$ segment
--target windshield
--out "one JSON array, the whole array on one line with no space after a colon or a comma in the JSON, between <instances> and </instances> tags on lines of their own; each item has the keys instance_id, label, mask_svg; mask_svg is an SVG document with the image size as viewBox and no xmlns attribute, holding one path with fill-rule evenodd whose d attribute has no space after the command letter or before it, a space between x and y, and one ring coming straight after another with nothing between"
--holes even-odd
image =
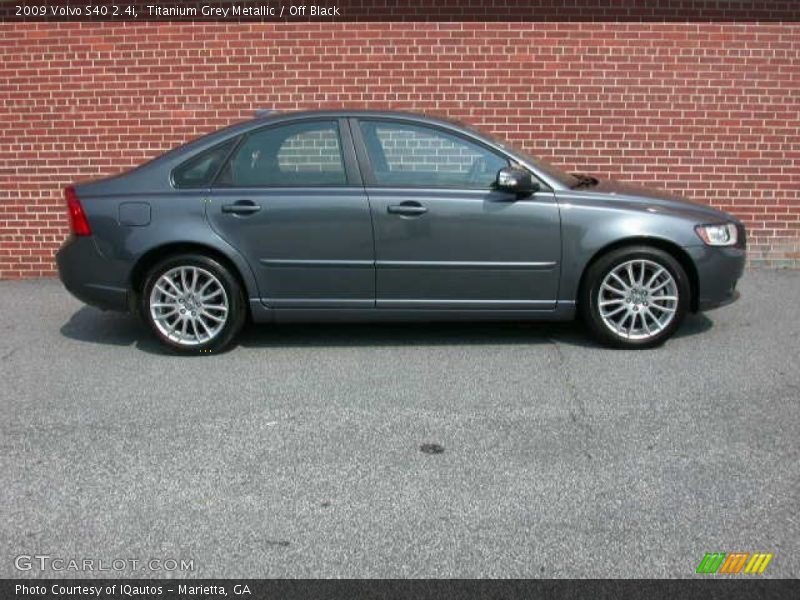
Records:
<instances>
[{"instance_id":1,"label":"windshield","mask_svg":"<svg viewBox=\"0 0 800 600\"><path fill-rule=\"evenodd\" d=\"M551 178L570 188L576 187L581 182L577 177L560 169L554 165L540 158L534 157L514 145L503 143L501 146L519 156Z\"/></svg>"},{"instance_id":2,"label":"windshield","mask_svg":"<svg viewBox=\"0 0 800 600\"><path fill-rule=\"evenodd\" d=\"M552 179L557 181L568 187L573 188L580 184L580 179L571 174L560 169L554 165L540 158L532 156L528 153L520 148L515 144L510 143L493 133L481 129L472 125L468 125L459 122L458 124L466 129L471 130L481 136L489 139L507 151L518 156Z\"/></svg>"}]
</instances>

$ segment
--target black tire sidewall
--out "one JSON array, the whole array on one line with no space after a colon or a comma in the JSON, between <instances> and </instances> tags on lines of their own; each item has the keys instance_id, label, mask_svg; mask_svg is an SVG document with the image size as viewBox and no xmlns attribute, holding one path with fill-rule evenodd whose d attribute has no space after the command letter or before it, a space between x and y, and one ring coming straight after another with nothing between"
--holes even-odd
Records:
<instances>
[{"instance_id":1,"label":"black tire sidewall","mask_svg":"<svg viewBox=\"0 0 800 600\"><path fill-rule=\"evenodd\" d=\"M185 254L172 256L161 261L152 267L147 274L139 303L140 316L148 325L153 333L166 348L175 353L186 354L207 354L220 352L227 348L242 328L246 315L246 307L242 286L229 269L213 258L197 254ZM153 286L162 274L174 268L183 266L196 266L209 271L222 283L229 300L229 318L220 332L213 340L194 346L182 346L167 338L156 326L151 317L149 303Z\"/></svg>"},{"instance_id":2,"label":"black tire sidewall","mask_svg":"<svg viewBox=\"0 0 800 600\"><path fill-rule=\"evenodd\" d=\"M581 314L595 336L603 343L613 347L631 349L651 348L661 344L674 334L680 326L691 305L691 286L685 270L673 256L660 249L647 246L634 246L616 249L600 257L589 267L580 300ZM676 282L679 297L676 315L666 328L653 337L642 340L630 340L617 335L606 326L600 315L598 304L598 294L600 285L608 272L620 264L635 259L645 259L655 262L668 270Z\"/></svg>"}]
</instances>

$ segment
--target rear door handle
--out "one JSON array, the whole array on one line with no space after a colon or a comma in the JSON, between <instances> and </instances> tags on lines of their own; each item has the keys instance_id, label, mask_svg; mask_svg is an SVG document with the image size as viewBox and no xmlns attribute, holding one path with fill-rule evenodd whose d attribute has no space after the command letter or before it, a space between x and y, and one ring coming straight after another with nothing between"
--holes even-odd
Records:
<instances>
[{"instance_id":1,"label":"rear door handle","mask_svg":"<svg viewBox=\"0 0 800 600\"><path fill-rule=\"evenodd\" d=\"M408 216L421 215L425 213L429 210L420 204L415 202L414 203L408 202L410 203L402 203L398 205L391 205L387 207L387 212L391 214L406 215Z\"/></svg>"},{"instance_id":2,"label":"rear door handle","mask_svg":"<svg viewBox=\"0 0 800 600\"><path fill-rule=\"evenodd\" d=\"M261 206L249 200L241 200L231 204L223 204L221 208L223 213L243 215L248 215L253 214L261 210Z\"/></svg>"}]
</instances>

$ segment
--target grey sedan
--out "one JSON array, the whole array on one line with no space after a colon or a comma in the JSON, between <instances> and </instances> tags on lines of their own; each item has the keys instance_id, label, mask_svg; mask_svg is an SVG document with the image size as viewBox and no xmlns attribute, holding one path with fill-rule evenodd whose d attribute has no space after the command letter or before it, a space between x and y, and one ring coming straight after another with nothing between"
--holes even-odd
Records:
<instances>
[{"instance_id":1,"label":"grey sedan","mask_svg":"<svg viewBox=\"0 0 800 600\"><path fill-rule=\"evenodd\" d=\"M461 124L405 113L360 111L328 111L263 115L202 137L121 175L65 188L72 234L56 255L60 276L66 288L83 301L101 308L137 312L166 347L179 352L212 353L230 346L245 322L360 320L566 320L581 315L596 338L613 347L650 348L674 334L687 312L712 308L733 300L745 261L745 229L729 214L683 200L668 193L565 172Z\"/></svg>"}]
</instances>

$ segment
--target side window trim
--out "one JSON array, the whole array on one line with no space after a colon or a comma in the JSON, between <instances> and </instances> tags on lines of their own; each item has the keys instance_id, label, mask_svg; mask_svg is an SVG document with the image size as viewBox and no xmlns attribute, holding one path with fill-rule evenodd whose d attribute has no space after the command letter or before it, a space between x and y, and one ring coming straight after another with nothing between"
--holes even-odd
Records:
<instances>
[{"instance_id":1,"label":"side window trim","mask_svg":"<svg viewBox=\"0 0 800 600\"><path fill-rule=\"evenodd\" d=\"M214 175L211 179L208 187L213 186L220 174L223 170L231 158L238 149L242 143L244 139L246 134L240 134L235 141L223 160L218 167Z\"/></svg>"},{"instance_id":2,"label":"side window trim","mask_svg":"<svg viewBox=\"0 0 800 600\"><path fill-rule=\"evenodd\" d=\"M365 186L386 189L396 188L405 189L439 189L480 191L484 188L477 188L457 186L433 186L429 185L409 186L384 185L377 182L361 126L362 122L384 123L411 126L438 131L479 147L503 159L509 165L518 163L515 159L506 153L488 145L481 140L467 136L458 131L447 128L434 123L419 122L412 119L405 119L401 117L358 117L350 119L351 125L351 131L354 137L355 149ZM491 187L484 190L489 191Z\"/></svg>"},{"instance_id":3,"label":"side window trim","mask_svg":"<svg viewBox=\"0 0 800 600\"><path fill-rule=\"evenodd\" d=\"M360 119L351 117L348 120L350 132L353 142L356 156L361 178L365 187L375 187L375 180L371 163L363 138L360 126Z\"/></svg>"},{"instance_id":4,"label":"side window trim","mask_svg":"<svg viewBox=\"0 0 800 600\"><path fill-rule=\"evenodd\" d=\"M345 188L363 185L354 150L352 135L346 118L334 117L311 117L286 120L251 129L241 134L231 151L220 166L211 183L211 188L224 189L297 189L309 188L318 189L330 187ZM336 125L339 141L339 145L346 182L341 184L304 185L292 186L280 185L238 186L222 184L219 180L228 165L239 149L246 141L249 136L257 134L263 131L289 125L315 123L315 122L332 123Z\"/></svg>"},{"instance_id":5,"label":"side window trim","mask_svg":"<svg viewBox=\"0 0 800 600\"><path fill-rule=\"evenodd\" d=\"M364 181L359 167L353 135L348 118L344 117L338 117L337 121L339 129L340 143L349 186L363 187Z\"/></svg>"}]
</instances>

